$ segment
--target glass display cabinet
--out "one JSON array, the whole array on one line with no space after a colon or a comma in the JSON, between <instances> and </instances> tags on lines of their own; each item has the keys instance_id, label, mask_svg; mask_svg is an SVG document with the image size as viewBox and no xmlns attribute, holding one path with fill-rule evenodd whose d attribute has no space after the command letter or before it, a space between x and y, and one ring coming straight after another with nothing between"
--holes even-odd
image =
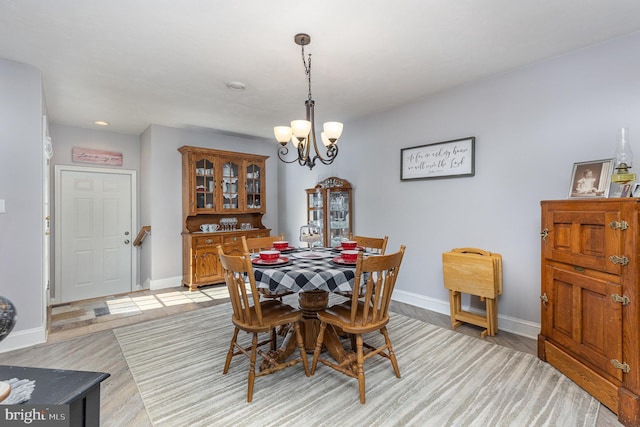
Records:
<instances>
[{"instance_id":1,"label":"glass display cabinet","mask_svg":"<svg viewBox=\"0 0 640 427\"><path fill-rule=\"evenodd\" d=\"M330 177L319 183L314 188L306 190L307 196L307 209L308 213L307 218L309 224L317 226L321 231L322 237L322 241L316 244L331 247L339 246L342 240L350 238L353 229L352 222L352 187L350 183L343 179L335 177Z\"/></svg>"},{"instance_id":2,"label":"glass display cabinet","mask_svg":"<svg viewBox=\"0 0 640 427\"><path fill-rule=\"evenodd\" d=\"M266 211L266 173L265 164L267 156L210 149L201 147L183 146L177 150L182 154L182 207L183 215L182 228L183 250L183 284L193 290L200 286L224 282L223 273L218 259L217 245L233 245L240 241L243 235L247 238L269 236L271 231L262 224L262 218Z\"/></svg>"}]
</instances>

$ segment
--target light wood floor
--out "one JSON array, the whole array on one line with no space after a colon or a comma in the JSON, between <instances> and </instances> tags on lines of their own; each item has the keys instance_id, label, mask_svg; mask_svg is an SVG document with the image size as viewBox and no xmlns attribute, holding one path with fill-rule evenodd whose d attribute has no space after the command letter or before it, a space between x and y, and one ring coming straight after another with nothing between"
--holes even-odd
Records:
<instances>
[{"instance_id":1,"label":"light wood floor","mask_svg":"<svg viewBox=\"0 0 640 427\"><path fill-rule=\"evenodd\" d=\"M151 426L146 410L112 329L125 325L163 317L170 321L172 315L228 302L227 288L223 285L202 288L193 293L184 288L175 288L158 291L142 291L129 294L90 300L54 307L50 311L50 331L47 344L0 354L1 364L35 367L109 372L111 376L101 384L101 426ZM391 308L395 312L446 328L450 328L450 316L433 312L405 304L393 302ZM484 338L488 341L531 354L537 355L537 344L535 340L500 331L496 336ZM596 427L621 426L615 414L601 404ZM456 330L469 336L479 337L481 329L471 325L463 325Z\"/></svg>"}]
</instances>

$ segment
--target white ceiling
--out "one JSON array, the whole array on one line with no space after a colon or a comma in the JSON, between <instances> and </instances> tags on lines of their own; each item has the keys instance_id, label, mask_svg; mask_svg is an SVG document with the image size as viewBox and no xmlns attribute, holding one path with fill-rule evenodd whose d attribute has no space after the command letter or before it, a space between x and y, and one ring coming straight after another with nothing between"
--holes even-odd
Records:
<instances>
[{"instance_id":1,"label":"white ceiling","mask_svg":"<svg viewBox=\"0 0 640 427\"><path fill-rule=\"evenodd\" d=\"M640 2L636 0L327 0L121 0L99 1L61 0L0 0L0 57L34 66L42 72L50 120L57 123L92 128L94 119L109 121L111 131L138 135L151 123L175 127L209 128L232 133L272 138L272 127L303 117L307 86L300 49L292 39L299 31L311 34L312 42L305 50L312 55L312 88L316 106L316 121L351 120L401 105L434 93L640 30ZM244 92L230 91L225 83L239 80L247 86Z\"/></svg>"}]
</instances>

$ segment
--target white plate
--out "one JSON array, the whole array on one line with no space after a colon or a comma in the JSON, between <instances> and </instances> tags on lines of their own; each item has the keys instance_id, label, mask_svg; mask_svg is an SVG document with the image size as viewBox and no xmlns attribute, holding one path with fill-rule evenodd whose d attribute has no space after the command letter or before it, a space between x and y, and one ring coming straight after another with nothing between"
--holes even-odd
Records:
<instances>
[{"instance_id":1,"label":"white plate","mask_svg":"<svg viewBox=\"0 0 640 427\"><path fill-rule=\"evenodd\" d=\"M324 252L306 251L302 251L300 252L292 253L290 256L294 258L301 259L316 259L329 258L335 256L335 255L330 253Z\"/></svg>"}]
</instances>

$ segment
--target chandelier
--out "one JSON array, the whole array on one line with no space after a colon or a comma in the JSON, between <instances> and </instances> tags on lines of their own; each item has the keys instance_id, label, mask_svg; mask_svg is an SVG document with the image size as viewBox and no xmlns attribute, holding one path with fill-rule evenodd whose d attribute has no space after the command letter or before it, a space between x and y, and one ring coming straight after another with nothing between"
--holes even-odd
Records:
<instances>
[{"instance_id":1,"label":"chandelier","mask_svg":"<svg viewBox=\"0 0 640 427\"><path fill-rule=\"evenodd\" d=\"M302 166L308 166L311 170L315 165L317 160L326 165L331 164L337 156L338 152L337 142L342 133L343 124L339 122L325 122L321 134L321 139L325 152L324 157L320 152L316 139L314 120L314 102L311 92L311 53L306 60L303 46L310 44L310 38L309 34L299 33L294 38L295 43L301 46L303 64L308 81L308 98L305 102L306 110L306 120L292 120L290 126L274 126L275 139L281 144L278 153L280 160L286 163L298 162ZM287 160L285 158L289 151L288 145L289 139L297 151L297 159ZM310 150L313 145L313 154Z\"/></svg>"}]
</instances>

